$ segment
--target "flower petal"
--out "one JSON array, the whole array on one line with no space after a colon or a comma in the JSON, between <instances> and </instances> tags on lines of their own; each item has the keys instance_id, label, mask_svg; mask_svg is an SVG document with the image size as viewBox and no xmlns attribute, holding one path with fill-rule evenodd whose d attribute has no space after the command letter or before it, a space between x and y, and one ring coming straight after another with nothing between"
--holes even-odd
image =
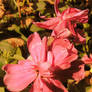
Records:
<instances>
[{"instance_id":1,"label":"flower petal","mask_svg":"<svg viewBox=\"0 0 92 92\"><path fill-rule=\"evenodd\" d=\"M62 82L58 82L60 81L53 79L55 80L51 79L45 79L37 78L34 83L30 91L31 92L68 92L65 88L61 83Z\"/></svg>"},{"instance_id":2,"label":"flower petal","mask_svg":"<svg viewBox=\"0 0 92 92\"><path fill-rule=\"evenodd\" d=\"M79 22L84 23L88 22L88 9L84 10L82 10L75 8L70 8L69 6L69 8L63 11L61 16L62 16L64 20L70 20Z\"/></svg>"},{"instance_id":3,"label":"flower petal","mask_svg":"<svg viewBox=\"0 0 92 92\"><path fill-rule=\"evenodd\" d=\"M47 39L45 36L42 41L38 33L35 32L35 33L29 36L27 44L28 48L29 51L32 57L35 62L35 63L40 62L42 62L46 60L46 49Z\"/></svg>"},{"instance_id":4,"label":"flower petal","mask_svg":"<svg viewBox=\"0 0 92 92\"><path fill-rule=\"evenodd\" d=\"M58 5L60 1L61 0L55 0L55 2L54 6L55 12L57 16L61 16L60 11L59 13Z\"/></svg>"},{"instance_id":5,"label":"flower petal","mask_svg":"<svg viewBox=\"0 0 92 92\"><path fill-rule=\"evenodd\" d=\"M82 61L86 64L92 64L92 55L91 53L89 58L86 54L82 57Z\"/></svg>"},{"instance_id":6,"label":"flower petal","mask_svg":"<svg viewBox=\"0 0 92 92\"><path fill-rule=\"evenodd\" d=\"M55 46L57 47L54 47L53 51L55 59L54 58L54 63L55 65L59 65L59 64L63 63L63 59L66 57L67 57L68 54L67 49L60 46Z\"/></svg>"},{"instance_id":7,"label":"flower petal","mask_svg":"<svg viewBox=\"0 0 92 92\"><path fill-rule=\"evenodd\" d=\"M58 23L54 29L55 30L53 30L55 35L51 35L53 36L57 36L60 35L60 37L66 38L65 37L67 36L64 37L63 37L64 35L63 34L65 31L66 35L68 35L68 32L66 31L67 27L67 21L63 21L60 19L59 23Z\"/></svg>"},{"instance_id":8,"label":"flower petal","mask_svg":"<svg viewBox=\"0 0 92 92\"><path fill-rule=\"evenodd\" d=\"M53 61L53 55L51 51L48 51L47 59L47 63L51 64L49 65L52 66L54 62Z\"/></svg>"},{"instance_id":9,"label":"flower petal","mask_svg":"<svg viewBox=\"0 0 92 92\"><path fill-rule=\"evenodd\" d=\"M59 64L63 63L63 60L66 56L67 58L68 53L67 49L70 44L69 44L68 40L66 40L59 38L61 39L56 39L53 43L52 47L52 51L54 55L54 63L55 65L59 65Z\"/></svg>"},{"instance_id":10,"label":"flower petal","mask_svg":"<svg viewBox=\"0 0 92 92\"><path fill-rule=\"evenodd\" d=\"M70 40L64 39L58 38L60 39L56 39L53 43L52 47L52 51L54 55L54 64L62 69L65 69L70 67L71 66L71 62L72 62L77 59L78 55L77 56L77 51L74 47L73 44L72 44L68 41Z\"/></svg>"},{"instance_id":11,"label":"flower petal","mask_svg":"<svg viewBox=\"0 0 92 92\"><path fill-rule=\"evenodd\" d=\"M28 92L54 92L52 90L48 88L48 87L43 80L39 77L35 80L35 81L33 85L32 86L31 90Z\"/></svg>"},{"instance_id":12,"label":"flower petal","mask_svg":"<svg viewBox=\"0 0 92 92\"><path fill-rule=\"evenodd\" d=\"M64 59L62 64L58 65L61 69L66 69L71 67L71 62L72 62L78 58L78 55L74 54L73 54L69 56L68 56Z\"/></svg>"},{"instance_id":13,"label":"flower petal","mask_svg":"<svg viewBox=\"0 0 92 92\"><path fill-rule=\"evenodd\" d=\"M85 10L80 10L80 12L78 12L73 16L72 20L74 20L74 19L79 22L83 23L87 23L88 21L88 11L90 10L87 9ZM72 7L72 9L73 9L73 8Z\"/></svg>"},{"instance_id":14,"label":"flower petal","mask_svg":"<svg viewBox=\"0 0 92 92\"><path fill-rule=\"evenodd\" d=\"M58 17L54 17L56 18L51 18L47 20L44 22L33 22L33 24L37 25L39 27L52 30L53 29L55 28L59 21Z\"/></svg>"},{"instance_id":15,"label":"flower petal","mask_svg":"<svg viewBox=\"0 0 92 92\"><path fill-rule=\"evenodd\" d=\"M25 61L24 65L23 63L19 64L8 64L3 67L3 68L6 72L6 74L4 78L4 82L8 89L8 90L16 92L14 91L20 91L26 88L29 84L35 80L36 76L36 72L33 70L31 65L30 62L26 61Z\"/></svg>"},{"instance_id":16,"label":"flower petal","mask_svg":"<svg viewBox=\"0 0 92 92\"><path fill-rule=\"evenodd\" d=\"M79 67L80 70L76 72L74 72L72 78L74 78L74 80L78 81L78 82L83 79L84 79L85 75L84 66L84 64L80 65L79 65L78 69Z\"/></svg>"},{"instance_id":17,"label":"flower petal","mask_svg":"<svg viewBox=\"0 0 92 92\"><path fill-rule=\"evenodd\" d=\"M52 74L51 69L54 64L53 60L53 56L51 52L49 51L47 55L47 61L42 63L40 63L39 67L39 71L40 75L47 77L48 77L52 76L51 72Z\"/></svg>"}]
</instances>

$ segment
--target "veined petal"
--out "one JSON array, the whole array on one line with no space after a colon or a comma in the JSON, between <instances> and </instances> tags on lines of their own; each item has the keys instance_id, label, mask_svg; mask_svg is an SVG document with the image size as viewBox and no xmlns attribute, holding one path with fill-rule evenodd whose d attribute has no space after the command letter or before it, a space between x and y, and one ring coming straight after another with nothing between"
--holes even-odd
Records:
<instances>
[{"instance_id":1,"label":"veined petal","mask_svg":"<svg viewBox=\"0 0 92 92\"><path fill-rule=\"evenodd\" d=\"M63 69L67 69L68 68L71 66L71 62L77 59L78 55L77 56L77 51L74 47L73 44L72 44L68 41L70 40L64 39L58 38L60 39L55 39L57 40L53 41L52 47L52 51L54 56L54 64L59 67Z\"/></svg>"},{"instance_id":2,"label":"veined petal","mask_svg":"<svg viewBox=\"0 0 92 92\"><path fill-rule=\"evenodd\" d=\"M47 61L42 63L40 63L39 68L39 70L40 74L44 76L44 75L49 76L50 76L50 69L54 64L53 60L53 56L51 52L49 51L47 55Z\"/></svg>"},{"instance_id":3,"label":"veined petal","mask_svg":"<svg viewBox=\"0 0 92 92\"><path fill-rule=\"evenodd\" d=\"M88 11L90 10L87 9L85 10L79 10L81 11L75 14L74 15L71 19L82 23L87 23L88 21Z\"/></svg>"},{"instance_id":4,"label":"veined petal","mask_svg":"<svg viewBox=\"0 0 92 92\"><path fill-rule=\"evenodd\" d=\"M69 6L69 8L63 11L61 16L62 16L64 20L70 20L79 22L84 23L86 23L88 20L88 9L84 10L82 10L75 8L70 8Z\"/></svg>"},{"instance_id":5,"label":"veined petal","mask_svg":"<svg viewBox=\"0 0 92 92\"><path fill-rule=\"evenodd\" d=\"M32 86L31 90L28 92L54 92L52 90L48 88L48 87L43 80L39 77L35 80L35 81L33 85Z\"/></svg>"},{"instance_id":6,"label":"veined petal","mask_svg":"<svg viewBox=\"0 0 92 92\"><path fill-rule=\"evenodd\" d=\"M8 90L16 92L14 91L20 91L26 88L30 83L34 81L37 75L35 71L33 70L31 65L29 61L29 64L26 60L24 64L23 63L19 64L8 64L3 67L3 68L6 72L6 74L4 78L4 82L7 87Z\"/></svg>"},{"instance_id":7,"label":"veined petal","mask_svg":"<svg viewBox=\"0 0 92 92\"><path fill-rule=\"evenodd\" d=\"M52 66L54 62L53 61L53 55L51 51L49 51L47 55L47 63L51 64L49 65Z\"/></svg>"},{"instance_id":8,"label":"veined petal","mask_svg":"<svg viewBox=\"0 0 92 92\"><path fill-rule=\"evenodd\" d=\"M54 47L59 46L61 46L65 48L70 48L71 44L69 40L67 39L58 38L54 40L52 45L52 49L54 49Z\"/></svg>"},{"instance_id":9,"label":"veined petal","mask_svg":"<svg viewBox=\"0 0 92 92\"><path fill-rule=\"evenodd\" d=\"M62 70L67 69L71 67L71 62L72 62L78 58L78 55L76 54L71 54L71 55L66 57L63 61L63 63L59 64L58 67L62 69Z\"/></svg>"},{"instance_id":10,"label":"veined petal","mask_svg":"<svg viewBox=\"0 0 92 92\"><path fill-rule=\"evenodd\" d=\"M57 80L53 79L48 78L50 79L45 79L37 78L34 83L30 91L31 92L68 92L65 87L61 84L62 83Z\"/></svg>"},{"instance_id":11,"label":"veined petal","mask_svg":"<svg viewBox=\"0 0 92 92\"><path fill-rule=\"evenodd\" d=\"M67 29L67 21L62 21L61 18L59 22L54 29L55 34L57 35L62 34L65 29L66 27ZM64 37L63 36L63 38L64 38Z\"/></svg>"},{"instance_id":12,"label":"veined petal","mask_svg":"<svg viewBox=\"0 0 92 92\"><path fill-rule=\"evenodd\" d=\"M59 65L59 64L63 63L63 59L67 57L68 54L67 49L60 46L56 46L55 48L54 46L53 53L55 58L54 59L54 63L55 65Z\"/></svg>"},{"instance_id":13,"label":"veined petal","mask_svg":"<svg viewBox=\"0 0 92 92\"><path fill-rule=\"evenodd\" d=\"M60 1L61 0L55 0L55 2L54 6L55 12L57 16L61 16L60 11L59 13L58 5Z\"/></svg>"},{"instance_id":14,"label":"veined petal","mask_svg":"<svg viewBox=\"0 0 92 92\"><path fill-rule=\"evenodd\" d=\"M62 64L65 57L66 58L68 55L67 47L68 48L70 44L68 40L63 39L59 38L59 39L54 40L52 46L52 50L54 57L54 64L57 65Z\"/></svg>"},{"instance_id":15,"label":"veined petal","mask_svg":"<svg viewBox=\"0 0 92 92\"><path fill-rule=\"evenodd\" d=\"M54 18L49 19L44 22L33 22L33 24L37 25L39 27L49 29L51 30L55 28L57 25L59 21L58 17L54 17Z\"/></svg>"},{"instance_id":16,"label":"veined petal","mask_svg":"<svg viewBox=\"0 0 92 92\"><path fill-rule=\"evenodd\" d=\"M39 72L41 76L46 77L51 77L52 75L50 70L52 66L53 68L54 63L53 60L53 56L51 52L49 51L47 55L47 61L39 64Z\"/></svg>"},{"instance_id":17,"label":"veined petal","mask_svg":"<svg viewBox=\"0 0 92 92\"><path fill-rule=\"evenodd\" d=\"M35 62L36 63L45 61L46 57L46 48L47 40L46 36L43 40L43 42L41 39L38 33L35 32L35 33L29 36L27 44L28 48L29 51L32 57Z\"/></svg>"}]
</instances>

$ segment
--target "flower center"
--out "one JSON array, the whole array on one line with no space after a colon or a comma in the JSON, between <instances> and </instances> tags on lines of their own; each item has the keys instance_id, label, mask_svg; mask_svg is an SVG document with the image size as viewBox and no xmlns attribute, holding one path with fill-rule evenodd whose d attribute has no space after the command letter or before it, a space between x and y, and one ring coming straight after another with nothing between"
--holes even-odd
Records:
<instances>
[{"instance_id":1,"label":"flower center","mask_svg":"<svg viewBox=\"0 0 92 92\"><path fill-rule=\"evenodd\" d=\"M49 69L45 70L39 67L36 67L35 71L36 71L38 77L40 74L41 78L46 78L55 76L53 74Z\"/></svg>"}]
</instances>

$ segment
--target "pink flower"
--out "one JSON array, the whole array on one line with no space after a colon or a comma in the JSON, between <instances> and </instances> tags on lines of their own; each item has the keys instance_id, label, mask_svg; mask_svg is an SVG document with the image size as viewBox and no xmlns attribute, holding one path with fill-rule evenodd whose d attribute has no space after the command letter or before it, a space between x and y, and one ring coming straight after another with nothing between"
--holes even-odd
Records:
<instances>
[{"instance_id":1,"label":"pink flower","mask_svg":"<svg viewBox=\"0 0 92 92\"><path fill-rule=\"evenodd\" d=\"M79 82L81 80L85 77L84 64L81 60L77 60L78 56L77 53L78 55L78 53L73 44L71 43L69 43L71 42L67 39L58 38L54 40L51 47L53 55L54 55L54 63L55 67L54 72L57 78L58 79L63 82L66 81L68 80L66 79L74 79L74 80Z\"/></svg>"},{"instance_id":2,"label":"pink flower","mask_svg":"<svg viewBox=\"0 0 92 92\"><path fill-rule=\"evenodd\" d=\"M18 92L26 88L29 84L33 83L33 84L29 92L68 92L63 85L59 80L55 78L53 71L55 71L52 69L56 69L53 67L58 66L59 63L56 64L56 61L57 59L56 59L54 64L54 58L53 54L54 53L55 56L56 52L55 54L55 49L57 50L53 44L53 49L54 49L53 53L51 51L47 51L47 38L45 37L41 40L40 36L36 33L35 33L30 36L29 36L27 44L30 55L28 58L28 59L21 61L18 62L18 64L8 64L3 67L3 70L7 71L6 72L6 74L4 78L4 82L8 89L8 90L16 92ZM58 58L58 56L55 57ZM59 61L57 61L57 62L61 62ZM59 49L62 50L64 49ZM66 49L65 52L66 54Z\"/></svg>"},{"instance_id":3,"label":"pink flower","mask_svg":"<svg viewBox=\"0 0 92 92\"><path fill-rule=\"evenodd\" d=\"M88 22L88 9L84 10L82 10L75 8L70 8L70 7L62 12L61 14L58 9L58 2L59 4L60 0L55 0L55 6L54 4L55 12L57 17L45 19L47 20L44 22L32 22L35 24L40 27L48 29L53 30L52 35L52 36L63 37L63 38L70 37L72 35L75 39L76 42L85 42L85 40L84 35L83 35L79 32L79 28L78 30L76 29L75 31L76 24L77 22L84 23ZM80 41L77 41L78 40Z\"/></svg>"},{"instance_id":4,"label":"pink flower","mask_svg":"<svg viewBox=\"0 0 92 92\"><path fill-rule=\"evenodd\" d=\"M92 55L91 53L89 58L86 54L82 57L82 61L86 64L92 64Z\"/></svg>"}]
</instances>

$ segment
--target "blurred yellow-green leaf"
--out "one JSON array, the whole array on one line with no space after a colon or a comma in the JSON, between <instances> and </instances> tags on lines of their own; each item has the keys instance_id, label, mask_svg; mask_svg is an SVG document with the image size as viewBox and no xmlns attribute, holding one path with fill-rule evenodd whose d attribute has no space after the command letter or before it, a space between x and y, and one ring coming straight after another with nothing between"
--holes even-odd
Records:
<instances>
[{"instance_id":1,"label":"blurred yellow-green leaf","mask_svg":"<svg viewBox=\"0 0 92 92\"><path fill-rule=\"evenodd\" d=\"M0 87L0 92L5 92L5 88L4 87Z\"/></svg>"}]
</instances>

